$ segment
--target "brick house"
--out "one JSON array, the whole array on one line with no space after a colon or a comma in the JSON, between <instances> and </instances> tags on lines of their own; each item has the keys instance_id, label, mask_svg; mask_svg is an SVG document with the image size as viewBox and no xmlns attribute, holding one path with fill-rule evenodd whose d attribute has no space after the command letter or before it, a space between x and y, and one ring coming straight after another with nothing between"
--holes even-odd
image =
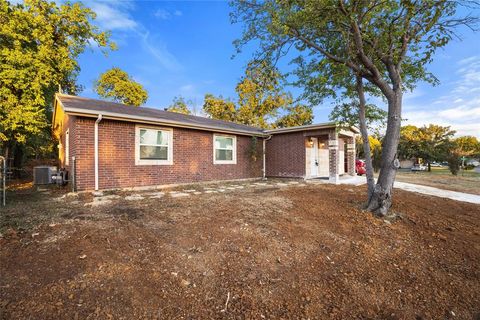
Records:
<instances>
[{"instance_id":1,"label":"brick house","mask_svg":"<svg viewBox=\"0 0 480 320\"><path fill-rule=\"evenodd\" d=\"M355 135L359 132L354 128L342 131L333 123L270 130L202 117L187 115L149 108L128 106L116 103L61 94L56 94L53 118L53 133L58 142L60 167L69 172L69 181L75 191L143 187L206 181L251 179L269 177L313 178L324 177L336 183L341 174L355 175Z\"/></svg>"}]
</instances>

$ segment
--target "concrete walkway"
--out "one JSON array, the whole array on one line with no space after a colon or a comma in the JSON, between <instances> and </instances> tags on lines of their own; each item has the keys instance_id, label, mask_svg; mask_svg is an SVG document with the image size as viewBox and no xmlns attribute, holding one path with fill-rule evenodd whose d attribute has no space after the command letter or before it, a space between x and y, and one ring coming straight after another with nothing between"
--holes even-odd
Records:
<instances>
[{"instance_id":1,"label":"concrete walkway","mask_svg":"<svg viewBox=\"0 0 480 320\"><path fill-rule=\"evenodd\" d=\"M472 203L476 204L480 204L480 195L477 195L447 190L426 186L396 181L394 184L394 188L402 189L403 190L427 195L440 197L454 200ZM336 184L344 184L357 186L361 185L366 184L366 176L342 176ZM331 183L326 179L312 179L306 181L309 183Z\"/></svg>"},{"instance_id":2,"label":"concrete walkway","mask_svg":"<svg viewBox=\"0 0 480 320\"><path fill-rule=\"evenodd\" d=\"M460 201L472 203L476 204L480 204L480 195L477 195L460 192L453 191L415 184L408 183L396 181L394 184L394 188L398 188L406 191L415 192L427 195L435 196Z\"/></svg>"}]
</instances>

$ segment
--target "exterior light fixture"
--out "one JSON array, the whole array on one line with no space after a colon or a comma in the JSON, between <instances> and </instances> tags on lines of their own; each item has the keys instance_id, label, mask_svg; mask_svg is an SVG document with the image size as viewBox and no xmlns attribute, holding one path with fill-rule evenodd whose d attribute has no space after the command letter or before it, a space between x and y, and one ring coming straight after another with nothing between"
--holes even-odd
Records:
<instances>
[{"instance_id":1,"label":"exterior light fixture","mask_svg":"<svg viewBox=\"0 0 480 320\"><path fill-rule=\"evenodd\" d=\"M309 147L313 147L313 145L314 143L312 138L310 137L308 141L308 143Z\"/></svg>"}]
</instances>

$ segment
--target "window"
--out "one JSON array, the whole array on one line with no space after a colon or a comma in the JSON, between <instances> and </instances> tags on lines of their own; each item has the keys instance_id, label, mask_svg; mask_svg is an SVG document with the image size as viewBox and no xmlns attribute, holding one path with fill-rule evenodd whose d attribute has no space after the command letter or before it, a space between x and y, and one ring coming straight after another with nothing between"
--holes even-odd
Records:
<instances>
[{"instance_id":1,"label":"window","mask_svg":"<svg viewBox=\"0 0 480 320\"><path fill-rule=\"evenodd\" d=\"M214 164L236 164L236 137L232 136L214 135Z\"/></svg>"},{"instance_id":2,"label":"window","mask_svg":"<svg viewBox=\"0 0 480 320\"><path fill-rule=\"evenodd\" d=\"M65 135L65 165L68 166L69 164L69 129L67 129Z\"/></svg>"},{"instance_id":3,"label":"window","mask_svg":"<svg viewBox=\"0 0 480 320\"><path fill-rule=\"evenodd\" d=\"M136 165L168 165L173 164L173 131L169 129L160 129L144 127L136 127Z\"/></svg>"}]
</instances>

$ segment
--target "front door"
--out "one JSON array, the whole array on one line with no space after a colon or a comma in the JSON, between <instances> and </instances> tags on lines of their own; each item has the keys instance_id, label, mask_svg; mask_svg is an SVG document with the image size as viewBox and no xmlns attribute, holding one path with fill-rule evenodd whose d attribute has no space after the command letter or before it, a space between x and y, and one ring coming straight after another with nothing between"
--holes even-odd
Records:
<instances>
[{"instance_id":1,"label":"front door","mask_svg":"<svg viewBox=\"0 0 480 320\"><path fill-rule=\"evenodd\" d=\"M324 177L328 177L329 175L329 150L324 148L321 148L319 151L319 173L318 171L319 176Z\"/></svg>"},{"instance_id":2,"label":"front door","mask_svg":"<svg viewBox=\"0 0 480 320\"><path fill-rule=\"evenodd\" d=\"M311 162L310 160L311 166L311 176L313 177L317 177L318 175L318 164L319 166L318 157L318 142L317 138L311 138L313 143L311 154Z\"/></svg>"}]
</instances>

